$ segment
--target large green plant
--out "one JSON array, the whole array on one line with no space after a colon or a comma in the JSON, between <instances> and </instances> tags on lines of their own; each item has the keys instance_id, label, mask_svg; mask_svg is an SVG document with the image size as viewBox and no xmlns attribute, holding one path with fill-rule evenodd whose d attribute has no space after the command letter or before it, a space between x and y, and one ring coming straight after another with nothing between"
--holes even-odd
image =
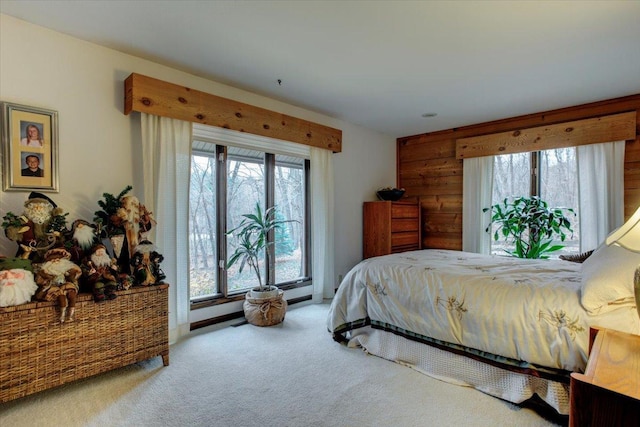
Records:
<instances>
[{"instance_id":1,"label":"large green plant","mask_svg":"<svg viewBox=\"0 0 640 427\"><path fill-rule=\"evenodd\" d=\"M562 249L565 245L551 243L558 238L564 242L568 233L572 233L571 223L565 215L565 212L576 215L572 208L549 207L548 203L536 196L530 197L519 197L511 201L507 199L488 208L483 209L483 213L491 209L491 224L486 228L486 232L490 232L492 225L497 225L493 236L496 241L503 235L507 243L515 243L514 251L504 249L508 254L521 258L544 259L549 258L549 253Z\"/></svg>"},{"instance_id":2,"label":"large green plant","mask_svg":"<svg viewBox=\"0 0 640 427\"><path fill-rule=\"evenodd\" d=\"M292 220L283 220L278 218L275 206L269 208L263 212L258 202L256 205L254 213L242 215L244 218L238 226L227 232L227 235L233 235L236 240L238 245L226 264L228 269L240 260L239 273L247 266L255 272L258 282L260 291L269 290L268 278L263 286L259 261L262 254L264 254L266 263L269 264L269 252L268 248L275 243L268 240L268 234L272 231L279 230L286 222L295 222Z\"/></svg>"}]
</instances>

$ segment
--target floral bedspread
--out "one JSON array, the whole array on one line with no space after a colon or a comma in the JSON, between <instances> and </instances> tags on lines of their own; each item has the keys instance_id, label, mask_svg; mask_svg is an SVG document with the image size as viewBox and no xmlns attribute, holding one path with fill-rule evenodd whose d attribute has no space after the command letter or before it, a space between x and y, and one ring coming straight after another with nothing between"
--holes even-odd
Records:
<instances>
[{"instance_id":1,"label":"floral bedspread","mask_svg":"<svg viewBox=\"0 0 640 427\"><path fill-rule=\"evenodd\" d=\"M559 260L530 260L443 250L421 250L372 258L362 261L345 276L332 302L328 318L328 329L338 341L349 339L349 331L365 326L371 326L397 333L411 339L443 343L481 355L485 353L526 365L569 371L584 371L588 352L589 327L595 325L623 330L634 322L635 310L616 310L606 315L589 316L580 304L580 264Z\"/></svg>"}]
</instances>

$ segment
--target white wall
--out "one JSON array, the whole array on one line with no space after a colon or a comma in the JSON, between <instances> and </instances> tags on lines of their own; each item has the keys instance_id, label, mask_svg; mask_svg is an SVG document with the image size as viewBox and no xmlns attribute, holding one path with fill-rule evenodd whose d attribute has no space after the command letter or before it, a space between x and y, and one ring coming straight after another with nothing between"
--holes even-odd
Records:
<instances>
[{"instance_id":1,"label":"white wall","mask_svg":"<svg viewBox=\"0 0 640 427\"><path fill-rule=\"evenodd\" d=\"M61 208L68 212L70 221L79 218L91 221L104 192L116 194L130 184L134 186L133 193L142 199L142 186L139 174L139 119L136 113L129 116L123 115L124 79L134 72L337 128L343 130L343 153L334 154L335 184L335 242L336 276L345 274L362 257L362 201L374 200L376 188L395 184L395 139L336 119L202 78L61 34L0 13L0 100L59 111L60 192L48 194ZM20 213L29 192L4 192L0 193L0 217L9 211ZM17 245L0 235L0 255L11 256L16 252Z\"/></svg>"}]
</instances>

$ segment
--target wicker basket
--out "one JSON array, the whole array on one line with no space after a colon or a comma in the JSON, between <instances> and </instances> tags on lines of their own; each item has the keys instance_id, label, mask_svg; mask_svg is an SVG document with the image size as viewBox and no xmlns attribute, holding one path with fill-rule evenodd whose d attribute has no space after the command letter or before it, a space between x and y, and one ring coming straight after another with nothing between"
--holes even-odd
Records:
<instances>
[{"instance_id":1,"label":"wicker basket","mask_svg":"<svg viewBox=\"0 0 640 427\"><path fill-rule=\"evenodd\" d=\"M287 306L287 302L283 297L285 291L279 290L278 295L270 298L252 298L251 292L247 292L243 306L245 317L248 322L256 326L270 326L278 324L284 320Z\"/></svg>"},{"instance_id":2,"label":"wicker basket","mask_svg":"<svg viewBox=\"0 0 640 427\"><path fill-rule=\"evenodd\" d=\"M117 292L117 299L96 304L90 294L80 294L77 299L75 321L59 324L59 309L55 302L36 302L0 309L0 402L4 402L130 364L157 356L162 356L164 365L169 364L168 327L168 285L160 285Z\"/></svg>"}]
</instances>

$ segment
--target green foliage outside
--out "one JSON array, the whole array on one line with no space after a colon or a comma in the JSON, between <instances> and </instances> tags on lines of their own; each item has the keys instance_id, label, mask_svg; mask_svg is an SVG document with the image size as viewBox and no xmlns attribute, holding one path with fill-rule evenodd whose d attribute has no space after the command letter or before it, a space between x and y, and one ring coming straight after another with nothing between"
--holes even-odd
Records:
<instances>
[{"instance_id":1,"label":"green foliage outside","mask_svg":"<svg viewBox=\"0 0 640 427\"><path fill-rule=\"evenodd\" d=\"M291 235L290 230L288 226L284 226L276 228L275 233L275 253L281 255L291 255L296 248L296 243L293 239ZM276 211L276 220L284 224L286 221L284 217L280 211Z\"/></svg>"},{"instance_id":2,"label":"green foliage outside","mask_svg":"<svg viewBox=\"0 0 640 427\"><path fill-rule=\"evenodd\" d=\"M536 196L529 197L518 197L510 201L506 197L503 202L484 209L483 212L491 211L491 222L485 231L491 232L492 225L496 226L493 237L497 241L502 237L509 243L516 244L513 251L505 249L510 255L521 258L540 259L548 259L550 253L563 249L564 245L560 244L554 244L554 240L560 239L564 243L568 233L573 233L570 221L564 213L576 215L573 209L557 207L549 207L548 203Z\"/></svg>"}]
</instances>

